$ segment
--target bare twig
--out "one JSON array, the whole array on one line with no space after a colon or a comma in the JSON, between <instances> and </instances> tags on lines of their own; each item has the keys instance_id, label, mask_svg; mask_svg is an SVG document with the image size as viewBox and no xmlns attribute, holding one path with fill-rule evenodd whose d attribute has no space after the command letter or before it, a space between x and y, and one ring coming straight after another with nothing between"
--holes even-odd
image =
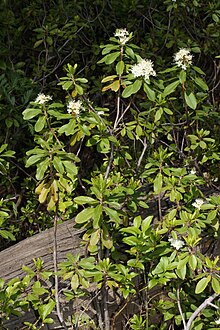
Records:
<instances>
[{"instance_id":1,"label":"bare twig","mask_svg":"<svg viewBox=\"0 0 220 330\"><path fill-rule=\"evenodd\" d=\"M114 156L114 146L112 142L111 143L111 151L108 164L105 174L104 179L106 181L109 175L110 171Z\"/></svg>"},{"instance_id":2,"label":"bare twig","mask_svg":"<svg viewBox=\"0 0 220 330\"><path fill-rule=\"evenodd\" d=\"M117 120L115 123L114 128L115 129L118 125L119 123L123 118L126 113L129 109L131 105L131 100L121 115Z\"/></svg>"},{"instance_id":3,"label":"bare twig","mask_svg":"<svg viewBox=\"0 0 220 330\"><path fill-rule=\"evenodd\" d=\"M113 128L115 130L117 126L120 113L120 91L118 92L117 101L117 107L116 116Z\"/></svg>"},{"instance_id":4,"label":"bare twig","mask_svg":"<svg viewBox=\"0 0 220 330\"><path fill-rule=\"evenodd\" d=\"M136 171L137 172L140 166L146 150L147 149L147 145L146 138L145 136L144 141L140 140L141 141L143 145L143 149L138 161Z\"/></svg>"},{"instance_id":5,"label":"bare twig","mask_svg":"<svg viewBox=\"0 0 220 330\"><path fill-rule=\"evenodd\" d=\"M104 318L105 330L110 330L110 320L109 316L108 301L108 289L106 281L106 279L103 287L102 295L103 299L103 310Z\"/></svg>"},{"instance_id":6,"label":"bare twig","mask_svg":"<svg viewBox=\"0 0 220 330\"><path fill-rule=\"evenodd\" d=\"M57 264L57 222L58 220L57 211L54 217L54 238L53 257L54 268L55 286L55 294L56 310L58 318L60 323L63 327L64 330L68 330L68 329L63 319L63 318L60 307L59 292L59 282L57 273L58 269Z\"/></svg>"},{"instance_id":7,"label":"bare twig","mask_svg":"<svg viewBox=\"0 0 220 330\"><path fill-rule=\"evenodd\" d=\"M184 330L186 330L186 323L184 315L182 310L180 298L180 287L178 287L177 290L177 301L178 307L182 320L184 328Z\"/></svg>"},{"instance_id":8,"label":"bare twig","mask_svg":"<svg viewBox=\"0 0 220 330\"><path fill-rule=\"evenodd\" d=\"M193 322L194 320L202 310L208 306L213 300L219 296L219 294L214 293L214 294L205 300L194 312L189 319L184 330L190 330Z\"/></svg>"}]
</instances>

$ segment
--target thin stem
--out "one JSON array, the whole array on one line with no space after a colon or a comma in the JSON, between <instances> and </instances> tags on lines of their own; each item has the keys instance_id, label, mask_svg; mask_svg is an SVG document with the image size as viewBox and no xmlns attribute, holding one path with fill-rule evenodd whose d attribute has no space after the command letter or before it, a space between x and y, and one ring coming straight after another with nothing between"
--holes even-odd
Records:
<instances>
[{"instance_id":1,"label":"thin stem","mask_svg":"<svg viewBox=\"0 0 220 330\"><path fill-rule=\"evenodd\" d=\"M178 286L177 291L177 301L178 307L182 320L184 328L184 330L186 330L186 323L184 315L182 310L180 298L180 289Z\"/></svg>"},{"instance_id":2,"label":"thin stem","mask_svg":"<svg viewBox=\"0 0 220 330\"><path fill-rule=\"evenodd\" d=\"M103 303L104 318L105 330L110 330L110 321L109 317L108 302L108 289L106 281L106 280L105 278L105 282L104 284L102 293Z\"/></svg>"},{"instance_id":3,"label":"thin stem","mask_svg":"<svg viewBox=\"0 0 220 330\"><path fill-rule=\"evenodd\" d=\"M54 218L54 239L53 254L54 272L55 281L55 285L54 290L55 288L55 294L56 310L59 321L65 330L69 330L68 329L63 319L63 318L60 307L59 292L59 282L57 273L58 269L57 264L57 220L58 222L57 209Z\"/></svg>"},{"instance_id":4,"label":"thin stem","mask_svg":"<svg viewBox=\"0 0 220 330\"><path fill-rule=\"evenodd\" d=\"M118 92L117 101L117 105L116 116L113 128L114 131L116 128L118 123L118 119L120 114L120 89Z\"/></svg>"},{"instance_id":5,"label":"thin stem","mask_svg":"<svg viewBox=\"0 0 220 330\"><path fill-rule=\"evenodd\" d=\"M104 180L106 181L109 175L110 171L114 156L114 146L112 142L111 143L111 151L109 160L107 168L105 173Z\"/></svg>"},{"instance_id":6,"label":"thin stem","mask_svg":"<svg viewBox=\"0 0 220 330\"><path fill-rule=\"evenodd\" d=\"M145 136L144 141L141 141L143 145L144 146L141 154L139 158L137 166L136 171L137 172L140 166L146 150L147 148L146 138Z\"/></svg>"},{"instance_id":7,"label":"thin stem","mask_svg":"<svg viewBox=\"0 0 220 330\"><path fill-rule=\"evenodd\" d=\"M129 109L131 105L131 102L129 102L128 106L127 106L121 115L118 119L116 123L116 127L115 128L117 127L119 123L123 118L126 113Z\"/></svg>"},{"instance_id":8,"label":"thin stem","mask_svg":"<svg viewBox=\"0 0 220 330\"><path fill-rule=\"evenodd\" d=\"M219 294L214 293L214 294L205 300L194 312L189 319L186 325L186 328L183 330L190 330L193 322L194 320L202 310L208 306L213 300L219 296Z\"/></svg>"}]
</instances>

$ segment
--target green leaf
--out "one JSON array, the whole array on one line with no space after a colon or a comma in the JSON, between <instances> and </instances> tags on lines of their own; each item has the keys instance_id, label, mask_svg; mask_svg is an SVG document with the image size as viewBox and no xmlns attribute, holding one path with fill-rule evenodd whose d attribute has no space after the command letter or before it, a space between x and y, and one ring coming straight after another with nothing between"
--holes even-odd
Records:
<instances>
[{"instance_id":1,"label":"green leaf","mask_svg":"<svg viewBox=\"0 0 220 330\"><path fill-rule=\"evenodd\" d=\"M84 84L89 82L88 81L86 78L76 78L75 81L79 81L79 82Z\"/></svg>"},{"instance_id":2,"label":"green leaf","mask_svg":"<svg viewBox=\"0 0 220 330\"><path fill-rule=\"evenodd\" d=\"M75 119L72 119L69 121L70 122L64 125L59 128L58 132L61 134L65 133L66 136L68 136L74 133L74 128L75 130L76 123Z\"/></svg>"},{"instance_id":3,"label":"green leaf","mask_svg":"<svg viewBox=\"0 0 220 330\"><path fill-rule=\"evenodd\" d=\"M155 122L159 121L163 113L163 109L161 106L156 112L154 122Z\"/></svg>"},{"instance_id":4,"label":"green leaf","mask_svg":"<svg viewBox=\"0 0 220 330\"><path fill-rule=\"evenodd\" d=\"M132 95L133 94L137 93L137 91L139 91L142 85L142 80L137 80L132 84L127 86L122 93L122 97L126 98Z\"/></svg>"},{"instance_id":5,"label":"green leaf","mask_svg":"<svg viewBox=\"0 0 220 330\"><path fill-rule=\"evenodd\" d=\"M113 242L111 237L110 236L108 229L104 224L102 228L103 229L102 232L102 243L107 249L111 249L113 245Z\"/></svg>"},{"instance_id":6,"label":"green leaf","mask_svg":"<svg viewBox=\"0 0 220 330\"><path fill-rule=\"evenodd\" d=\"M147 95L148 99L154 102L156 97L155 94L155 93L145 82L144 85L144 90Z\"/></svg>"},{"instance_id":7,"label":"green leaf","mask_svg":"<svg viewBox=\"0 0 220 330\"><path fill-rule=\"evenodd\" d=\"M151 223L153 219L153 216L148 216L148 217L144 219L141 225L142 232L145 233L150 227Z\"/></svg>"},{"instance_id":8,"label":"green leaf","mask_svg":"<svg viewBox=\"0 0 220 330\"><path fill-rule=\"evenodd\" d=\"M96 204L99 202L93 198L92 198L88 196L79 196L74 198L74 202L80 205L87 204L87 203L90 204Z\"/></svg>"},{"instance_id":9,"label":"green leaf","mask_svg":"<svg viewBox=\"0 0 220 330\"><path fill-rule=\"evenodd\" d=\"M163 107L164 112L165 112L170 115L174 114L173 113L173 111L165 107L164 109Z\"/></svg>"},{"instance_id":10,"label":"green leaf","mask_svg":"<svg viewBox=\"0 0 220 330\"><path fill-rule=\"evenodd\" d=\"M163 180L161 172L160 174L159 172L154 180L154 191L157 195L158 194L161 192Z\"/></svg>"},{"instance_id":11,"label":"green leaf","mask_svg":"<svg viewBox=\"0 0 220 330\"><path fill-rule=\"evenodd\" d=\"M95 229L92 233L90 239L90 244L93 246L97 245L98 241L99 243L100 237L100 229L98 228L99 229Z\"/></svg>"},{"instance_id":12,"label":"green leaf","mask_svg":"<svg viewBox=\"0 0 220 330\"><path fill-rule=\"evenodd\" d=\"M77 274L75 274L72 276L71 283L71 288L74 290L72 291L76 291L79 286L79 278Z\"/></svg>"},{"instance_id":13,"label":"green leaf","mask_svg":"<svg viewBox=\"0 0 220 330\"><path fill-rule=\"evenodd\" d=\"M186 265L187 264L183 265L183 267L179 269L176 269L176 273L180 279L181 278L183 281L185 279L186 273Z\"/></svg>"},{"instance_id":14,"label":"green leaf","mask_svg":"<svg viewBox=\"0 0 220 330\"><path fill-rule=\"evenodd\" d=\"M35 189L37 190L38 188L38 193L37 191L35 192L39 194L39 201L40 203L44 203L50 190L50 187L43 186L39 192L39 188L41 185L41 184Z\"/></svg>"},{"instance_id":15,"label":"green leaf","mask_svg":"<svg viewBox=\"0 0 220 330\"><path fill-rule=\"evenodd\" d=\"M33 156L29 157L26 163L26 167L28 167L32 165L37 163L38 162L47 155L45 154L47 153L43 153L41 154L31 155Z\"/></svg>"},{"instance_id":16,"label":"green leaf","mask_svg":"<svg viewBox=\"0 0 220 330\"><path fill-rule=\"evenodd\" d=\"M44 116L40 116L35 124L34 128L36 132L40 132L44 127L46 122L46 117Z\"/></svg>"},{"instance_id":17,"label":"green leaf","mask_svg":"<svg viewBox=\"0 0 220 330\"><path fill-rule=\"evenodd\" d=\"M200 69L200 68L196 66L192 66L193 69L200 74L205 75L205 72Z\"/></svg>"},{"instance_id":18,"label":"green leaf","mask_svg":"<svg viewBox=\"0 0 220 330\"><path fill-rule=\"evenodd\" d=\"M116 66L116 71L118 75L122 75L124 70L125 65L123 61L119 61Z\"/></svg>"},{"instance_id":19,"label":"green leaf","mask_svg":"<svg viewBox=\"0 0 220 330\"><path fill-rule=\"evenodd\" d=\"M166 96L170 94L175 91L175 90L180 83L180 82L181 81L177 80L165 87L164 92L163 91L164 96Z\"/></svg>"},{"instance_id":20,"label":"green leaf","mask_svg":"<svg viewBox=\"0 0 220 330\"><path fill-rule=\"evenodd\" d=\"M54 156L53 161L53 165L57 172L61 174L65 173L64 172L64 167L60 158L56 156Z\"/></svg>"},{"instance_id":21,"label":"green leaf","mask_svg":"<svg viewBox=\"0 0 220 330\"><path fill-rule=\"evenodd\" d=\"M219 23L219 16L217 14L213 13L212 15L212 19L217 23Z\"/></svg>"},{"instance_id":22,"label":"green leaf","mask_svg":"<svg viewBox=\"0 0 220 330\"><path fill-rule=\"evenodd\" d=\"M43 320L45 321L42 323L46 324L50 324L54 323L54 320L51 318L47 318Z\"/></svg>"},{"instance_id":23,"label":"green leaf","mask_svg":"<svg viewBox=\"0 0 220 330\"><path fill-rule=\"evenodd\" d=\"M75 219L76 224L77 223L80 223L81 224L86 222L92 218L94 213L94 208L90 207L92 208L87 208L83 210L79 213L78 214Z\"/></svg>"},{"instance_id":24,"label":"green leaf","mask_svg":"<svg viewBox=\"0 0 220 330\"><path fill-rule=\"evenodd\" d=\"M67 81L63 83L58 83L61 84L63 89L66 90L67 90L71 87L73 86L73 81Z\"/></svg>"},{"instance_id":25,"label":"green leaf","mask_svg":"<svg viewBox=\"0 0 220 330\"><path fill-rule=\"evenodd\" d=\"M196 256L192 254L192 255L189 256L189 264L191 268L191 269L195 271L195 270L197 266L197 260Z\"/></svg>"},{"instance_id":26,"label":"green leaf","mask_svg":"<svg viewBox=\"0 0 220 330\"><path fill-rule=\"evenodd\" d=\"M102 153L106 153L110 152L110 143L108 139L107 138L103 138L98 142L97 147L98 152Z\"/></svg>"},{"instance_id":27,"label":"green leaf","mask_svg":"<svg viewBox=\"0 0 220 330\"><path fill-rule=\"evenodd\" d=\"M186 80L186 71L185 70L181 70L179 78L181 84L183 84Z\"/></svg>"},{"instance_id":28,"label":"green leaf","mask_svg":"<svg viewBox=\"0 0 220 330\"><path fill-rule=\"evenodd\" d=\"M114 80L117 76L118 75L110 75L112 76L108 76L104 78L103 78L101 82L103 83Z\"/></svg>"},{"instance_id":29,"label":"green leaf","mask_svg":"<svg viewBox=\"0 0 220 330\"><path fill-rule=\"evenodd\" d=\"M93 224L93 228L96 229L100 227L100 222L102 214L102 206L103 205L99 204L94 208L94 213L93 220L94 218Z\"/></svg>"},{"instance_id":30,"label":"green leaf","mask_svg":"<svg viewBox=\"0 0 220 330\"><path fill-rule=\"evenodd\" d=\"M105 45L103 50L102 51L102 55L106 55L107 54L113 50L118 49L118 46L117 45L107 44L109 45Z\"/></svg>"},{"instance_id":31,"label":"green leaf","mask_svg":"<svg viewBox=\"0 0 220 330\"><path fill-rule=\"evenodd\" d=\"M200 87L201 87L201 89L205 90L203 91L208 91L209 87L208 89L208 85L204 82L204 80L199 77L196 77L194 80L196 84Z\"/></svg>"},{"instance_id":32,"label":"green leaf","mask_svg":"<svg viewBox=\"0 0 220 330\"><path fill-rule=\"evenodd\" d=\"M207 218L207 222L209 222L209 223L216 219L217 215L217 210L213 210L209 212Z\"/></svg>"},{"instance_id":33,"label":"green leaf","mask_svg":"<svg viewBox=\"0 0 220 330\"><path fill-rule=\"evenodd\" d=\"M95 258L93 257L86 257L88 258L83 258L80 262L79 264L81 268L82 267L84 269L90 269L88 270L94 269L95 265Z\"/></svg>"},{"instance_id":34,"label":"green leaf","mask_svg":"<svg viewBox=\"0 0 220 330\"><path fill-rule=\"evenodd\" d=\"M66 170L68 177L71 177L69 178L74 179L78 172L78 170L76 166L73 162L69 161L64 161L62 162Z\"/></svg>"},{"instance_id":35,"label":"green leaf","mask_svg":"<svg viewBox=\"0 0 220 330\"><path fill-rule=\"evenodd\" d=\"M215 293L220 294L220 284L219 280L216 280L218 279L213 277L212 280L211 285L212 283L212 287Z\"/></svg>"},{"instance_id":36,"label":"green leaf","mask_svg":"<svg viewBox=\"0 0 220 330\"><path fill-rule=\"evenodd\" d=\"M40 181L41 180L43 179L45 173L48 168L50 163L49 158L46 159L38 164L36 174L36 179Z\"/></svg>"},{"instance_id":37,"label":"green leaf","mask_svg":"<svg viewBox=\"0 0 220 330\"><path fill-rule=\"evenodd\" d=\"M113 222L120 223L120 220L119 215L117 211L105 206L104 209L104 210L106 213L110 218Z\"/></svg>"},{"instance_id":38,"label":"green leaf","mask_svg":"<svg viewBox=\"0 0 220 330\"><path fill-rule=\"evenodd\" d=\"M29 108L27 109L22 112L24 120L28 120L33 118L41 113L42 113L41 109L33 108Z\"/></svg>"},{"instance_id":39,"label":"green leaf","mask_svg":"<svg viewBox=\"0 0 220 330\"><path fill-rule=\"evenodd\" d=\"M132 57L130 58L135 59L135 54L133 50L131 50L133 49L127 46L125 52L127 56L128 54L128 57Z\"/></svg>"},{"instance_id":40,"label":"green leaf","mask_svg":"<svg viewBox=\"0 0 220 330\"><path fill-rule=\"evenodd\" d=\"M40 305L38 310L41 318L44 322L44 318L45 320L46 318L53 310L56 305L55 301L51 300L50 300L48 304Z\"/></svg>"},{"instance_id":41,"label":"green leaf","mask_svg":"<svg viewBox=\"0 0 220 330\"><path fill-rule=\"evenodd\" d=\"M105 56L104 57L104 58L99 61L98 64L104 63L108 65L111 64L119 57L120 53L119 51L115 52L114 52Z\"/></svg>"},{"instance_id":42,"label":"green leaf","mask_svg":"<svg viewBox=\"0 0 220 330\"><path fill-rule=\"evenodd\" d=\"M76 84L75 83L75 88L77 92L79 95L83 95L83 89L80 85Z\"/></svg>"},{"instance_id":43,"label":"green leaf","mask_svg":"<svg viewBox=\"0 0 220 330\"><path fill-rule=\"evenodd\" d=\"M0 236L1 236L6 239L11 239L9 240L15 241L16 240L13 234L10 232L6 230L0 229Z\"/></svg>"},{"instance_id":44,"label":"green leaf","mask_svg":"<svg viewBox=\"0 0 220 330\"><path fill-rule=\"evenodd\" d=\"M204 291L211 279L211 278L210 274L208 277L203 278L198 282L196 286L195 293L198 294Z\"/></svg>"},{"instance_id":45,"label":"green leaf","mask_svg":"<svg viewBox=\"0 0 220 330\"><path fill-rule=\"evenodd\" d=\"M2 144L0 148L0 153L1 153L7 148L8 144ZM2 155L1 154L1 156L2 156Z\"/></svg>"},{"instance_id":46,"label":"green leaf","mask_svg":"<svg viewBox=\"0 0 220 330\"><path fill-rule=\"evenodd\" d=\"M184 92L184 97L187 104L191 109L195 110L197 106L197 101L195 96L191 91L190 95L188 95L185 93Z\"/></svg>"}]
</instances>

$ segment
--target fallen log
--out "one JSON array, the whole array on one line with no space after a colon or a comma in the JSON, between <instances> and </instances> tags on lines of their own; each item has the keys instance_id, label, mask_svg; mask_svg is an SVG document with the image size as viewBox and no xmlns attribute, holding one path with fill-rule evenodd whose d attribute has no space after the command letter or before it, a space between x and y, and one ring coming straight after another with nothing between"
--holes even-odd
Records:
<instances>
[{"instance_id":1,"label":"fallen log","mask_svg":"<svg viewBox=\"0 0 220 330\"><path fill-rule=\"evenodd\" d=\"M33 258L41 258L44 262L44 268L48 270L53 270L53 252L54 232L54 228L49 229L39 233L16 244L0 252L0 277L7 281L15 277L21 277L25 274L22 270L22 266L25 265L31 267L33 264ZM70 220L57 225L57 251L58 263L64 260L66 255L68 252L76 254L82 251L82 247L80 247L80 235L83 231L80 229L73 228L74 224L74 220Z\"/></svg>"},{"instance_id":2,"label":"fallen log","mask_svg":"<svg viewBox=\"0 0 220 330\"><path fill-rule=\"evenodd\" d=\"M3 278L7 282L13 278L22 278L25 274L22 268L23 264L33 269L33 259L41 258L44 262L44 269L53 271L54 266L53 261L54 227L39 233L16 244L0 252L0 278ZM79 246L81 241L80 236L83 230L79 229L73 228L75 223L73 219L62 223L57 226L57 232L56 236L57 244L57 258L58 263L64 261L67 253L77 254L78 253L83 253L83 248ZM11 317L4 325L7 330L25 329L23 323L24 321L33 322L36 320L36 316L31 308L30 310L24 313L22 317ZM54 320L52 327L44 327L41 329L62 329L54 311L51 316ZM68 308L71 306L64 306L66 316L73 314L73 308Z\"/></svg>"}]
</instances>

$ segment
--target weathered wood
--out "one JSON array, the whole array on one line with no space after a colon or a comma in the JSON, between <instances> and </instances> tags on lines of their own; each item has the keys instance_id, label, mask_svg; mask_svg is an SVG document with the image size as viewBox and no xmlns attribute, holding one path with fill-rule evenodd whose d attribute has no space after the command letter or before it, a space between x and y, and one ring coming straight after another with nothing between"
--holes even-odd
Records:
<instances>
[{"instance_id":1,"label":"weathered wood","mask_svg":"<svg viewBox=\"0 0 220 330\"><path fill-rule=\"evenodd\" d=\"M17 277L21 277L25 274L22 270L23 265L33 268L33 258L41 258L44 262L44 268L47 270L53 270L53 255L54 233L54 227L45 231L39 233L16 244L0 252L0 277L8 282L11 279ZM74 228L74 220L70 220L58 225L57 230L57 251L58 263L64 260L67 252L69 252L74 254L83 253L83 248L79 246L81 241L80 237L82 230ZM26 329L23 325L23 321L34 322L36 319L33 310L30 309L20 318L12 316L9 321L5 322L6 329L11 330ZM56 316L56 312L53 312L51 316L54 320L54 324L49 327L47 325L41 329L62 329ZM74 310L73 306L71 307L67 304L63 306L66 316L74 314Z\"/></svg>"},{"instance_id":2,"label":"weathered wood","mask_svg":"<svg viewBox=\"0 0 220 330\"><path fill-rule=\"evenodd\" d=\"M33 258L41 258L44 262L45 269L49 270L53 269L53 252L54 230L53 228L44 231L39 233L18 243L13 246L6 249L0 252L0 277L7 281L15 277L20 277L24 274L21 268L24 265L30 266L33 265ZM65 260L66 253L70 252L74 254L82 251L82 248L80 248L80 235L83 231L79 229L73 228L74 224L74 220L70 220L58 225L57 230L57 250L58 262Z\"/></svg>"}]
</instances>

